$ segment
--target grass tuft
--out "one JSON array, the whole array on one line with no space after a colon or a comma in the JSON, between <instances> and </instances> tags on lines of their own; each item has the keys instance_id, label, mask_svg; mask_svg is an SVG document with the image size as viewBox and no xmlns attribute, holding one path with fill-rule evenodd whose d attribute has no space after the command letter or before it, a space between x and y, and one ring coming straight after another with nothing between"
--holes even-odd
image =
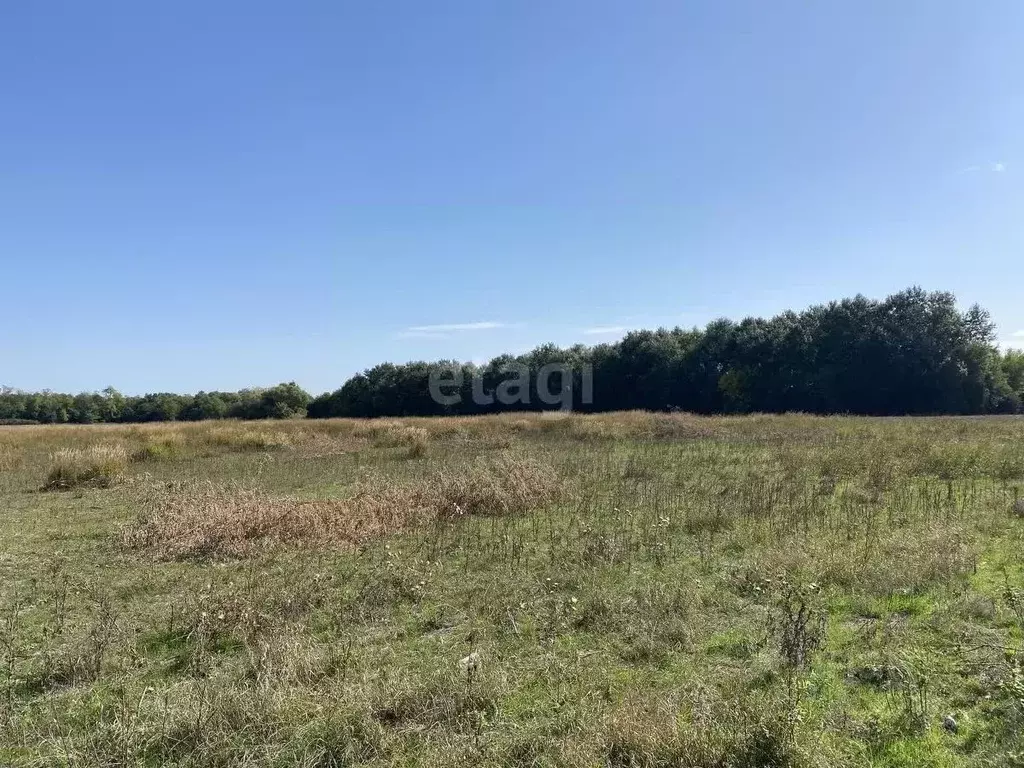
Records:
<instances>
[{"instance_id":1,"label":"grass tuft","mask_svg":"<svg viewBox=\"0 0 1024 768\"><path fill-rule=\"evenodd\" d=\"M68 490L80 487L108 488L123 481L129 458L127 449L121 444L100 444L82 448L63 448L50 455L50 465L44 486L45 490Z\"/></svg>"}]
</instances>

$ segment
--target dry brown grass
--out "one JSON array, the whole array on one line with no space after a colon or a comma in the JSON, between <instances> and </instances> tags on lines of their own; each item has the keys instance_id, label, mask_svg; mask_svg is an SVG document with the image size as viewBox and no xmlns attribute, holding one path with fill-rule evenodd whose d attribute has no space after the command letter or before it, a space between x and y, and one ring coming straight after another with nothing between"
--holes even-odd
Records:
<instances>
[{"instance_id":1,"label":"dry brown grass","mask_svg":"<svg viewBox=\"0 0 1024 768\"><path fill-rule=\"evenodd\" d=\"M378 480L362 483L350 498L305 501L286 497L274 497L257 489L227 488L205 483L187 483L164 489L151 501L147 510L121 532L126 547L145 550L162 559L185 559L211 557L239 557L274 546L328 547L349 546L377 537L438 521L451 520L466 515L510 515L552 502L562 495L562 485L554 471L531 459L506 453L479 459L464 471L441 470L425 481L399 485Z\"/></svg>"},{"instance_id":2,"label":"dry brown grass","mask_svg":"<svg viewBox=\"0 0 1024 768\"><path fill-rule=\"evenodd\" d=\"M779 703L764 699L760 704L723 701L717 693L697 689L680 693L683 701L676 702L654 699L629 700L619 705L606 720L603 739L604 764L618 768L659 768L663 766L686 766L690 768L723 768L727 766L771 766L775 768L798 768L812 763L797 748L788 724L779 715Z\"/></svg>"},{"instance_id":3,"label":"dry brown grass","mask_svg":"<svg viewBox=\"0 0 1024 768\"><path fill-rule=\"evenodd\" d=\"M13 471L20 467L24 458L12 448L7 446L0 445L0 472L8 472Z\"/></svg>"},{"instance_id":4,"label":"dry brown grass","mask_svg":"<svg viewBox=\"0 0 1024 768\"><path fill-rule=\"evenodd\" d=\"M402 421L387 419L365 422L355 425L353 431L353 437L367 439L380 447L408 447L412 451L424 452L431 438L433 430L428 429L426 425L420 426L411 426Z\"/></svg>"},{"instance_id":5,"label":"dry brown grass","mask_svg":"<svg viewBox=\"0 0 1024 768\"><path fill-rule=\"evenodd\" d=\"M828 565L827 575L835 583L862 591L885 595L920 593L935 585L962 583L976 568L978 556L972 536L957 524L935 522L922 529L892 531L863 554L846 551L845 559L833 558Z\"/></svg>"},{"instance_id":6,"label":"dry brown grass","mask_svg":"<svg viewBox=\"0 0 1024 768\"><path fill-rule=\"evenodd\" d=\"M50 455L51 462L44 486L45 490L65 490L78 487L95 487L106 488L123 481L129 458L128 450L121 444L97 444L80 449L76 448L63 448Z\"/></svg>"},{"instance_id":7,"label":"dry brown grass","mask_svg":"<svg viewBox=\"0 0 1024 768\"><path fill-rule=\"evenodd\" d=\"M433 446L445 443L480 442L491 448L507 449L537 438L568 439L586 442L630 440L749 439L750 435L777 433L781 440L795 428L812 434L829 428L827 420L813 421L778 417L714 418L682 414L625 412L600 414L526 413L435 418L294 420L265 422L221 421L135 424L0 426L0 468L45 473L51 454L65 448L79 448L97 443L123 442L134 461L155 461L172 458L203 457L219 453L263 452L289 448L309 457L338 455L367 447L404 449L409 458L428 456ZM1004 473L1024 464L1024 452L1007 455L1012 464Z\"/></svg>"},{"instance_id":8,"label":"dry brown grass","mask_svg":"<svg viewBox=\"0 0 1024 768\"><path fill-rule=\"evenodd\" d=\"M142 445L132 453L132 461L150 461L173 458L179 455L185 450L187 443L187 437L180 431L167 431L165 432L145 435L142 439Z\"/></svg>"},{"instance_id":9,"label":"dry brown grass","mask_svg":"<svg viewBox=\"0 0 1024 768\"><path fill-rule=\"evenodd\" d=\"M880 596L920 594L939 584L962 584L976 568L978 560L977 546L973 536L957 523L935 522L911 529L889 529L881 538L852 541L844 534L817 537L813 540L784 538L773 542L760 540L755 554L748 561L749 571L743 578L769 582L780 579L795 582L817 582L861 594Z\"/></svg>"},{"instance_id":10,"label":"dry brown grass","mask_svg":"<svg viewBox=\"0 0 1024 768\"><path fill-rule=\"evenodd\" d=\"M203 435L204 441L210 445L240 451L256 451L286 447L293 444L293 435L282 429L244 423L216 427L208 430Z\"/></svg>"}]
</instances>

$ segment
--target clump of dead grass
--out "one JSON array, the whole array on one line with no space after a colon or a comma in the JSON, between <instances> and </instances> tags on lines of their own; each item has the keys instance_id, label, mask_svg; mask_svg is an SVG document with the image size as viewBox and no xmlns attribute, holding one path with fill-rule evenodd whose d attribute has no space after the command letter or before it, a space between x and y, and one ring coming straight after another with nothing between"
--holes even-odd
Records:
<instances>
[{"instance_id":1,"label":"clump of dead grass","mask_svg":"<svg viewBox=\"0 0 1024 768\"><path fill-rule=\"evenodd\" d=\"M976 569L978 554L973 536L960 525L935 522L929 525L889 531L882 540L865 542L859 547L851 548L839 542L818 542L811 548L820 567L822 580L844 588L881 596L897 594L919 594L936 585L962 583Z\"/></svg>"},{"instance_id":2,"label":"clump of dead grass","mask_svg":"<svg viewBox=\"0 0 1024 768\"><path fill-rule=\"evenodd\" d=\"M421 458L427 455L429 450L430 436L426 430L421 428L410 428L415 431L408 438L407 456L410 458Z\"/></svg>"},{"instance_id":3,"label":"clump of dead grass","mask_svg":"<svg viewBox=\"0 0 1024 768\"><path fill-rule=\"evenodd\" d=\"M976 568L979 554L975 536L960 524L934 521L927 524L887 530L883 536L852 540L846 534L826 535L811 539L787 536L774 541L763 539L751 548L744 567L732 573L733 588L741 595L765 597L772 586L783 582L802 583L814 582L830 587L878 597L922 594L939 585L963 585Z\"/></svg>"},{"instance_id":4,"label":"clump of dead grass","mask_svg":"<svg viewBox=\"0 0 1024 768\"><path fill-rule=\"evenodd\" d=\"M88 487L107 488L122 482L129 459L129 453L123 444L98 444L82 448L63 448L50 454L50 465L44 486L44 490L66 490L78 487Z\"/></svg>"},{"instance_id":5,"label":"clump of dead grass","mask_svg":"<svg viewBox=\"0 0 1024 768\"><path fill-rule=\"evenodd\" d=\"M495 716L497 709L497 699L492 690L494 686L490 680L477 680L468 686L466 677L457 675L450 671L442 671L425 680L398 680L377 693L372 708L373 718L388 726L398 728L443 728L450 732L467 732L478 729L481 719Z\"/></svg>"},{"instance_id":6,"label":"clump of dead grass","mask_svg":"<svg viewBox=\"0 0 1024 768\"><path fill-rule=\"evenodd\" d=\"M369 439L378 447L407 447L411 457L424 455L431 437L431 432L423 426L410 426L401 421L383 419L360 424L353 432L354 436Z\"/></svg>"},{"instance_id":7,"label":"clump of dead grass","mask_svg":"<svg viewBox=\"0 0 1024 768\"><path fill-rule=\"evenodd\" d=\"M206 432L204 436L207 443L213 446L241 452L271 450L291 446L293 441L292 436L283 430L261 428L250 425L213 428Z\"/></svg>"},{"instance_id":8,"label":"clump of dead grass","mask_svg":"<svg viewBox=\"0 0 1024 768\"><path fill-rule=\"evenodd\" d=\"M6 472L18 469L23 464L23 459L21 455L8 446L0 445L0 471Z\"/></svg>"},{"instance_id":9,"label":"clump of dead grass","mask_svg":"<svg viewBox=\"0 0 1024 768\"><path fill-rule=\"evenodd\" d=\"M431 490L432 499L439 518L443 519L467 515L491 515L502 516L522 513L532 508L552 502L563 496L565 490L561 481L554 469L534 459L503 450L493 456L479 458L466 470L448 467L439 471L435 477L426 484Z\"/></svg>"},{"instance_id":10,"label":"clump of dead grass","mask_svg":"<svg viewBox=\"0 0 1024 768\"><path fill-rule=\"evenodd\" d=\"M666 701L628 700L617 707L606 719L603 737L603 764L617 768L658 768L662 766L691 766L695 768L717 768L725 766L772 766L778 768L798 768L810 763L797 747L789 723L787 708L783 702L742 698L727 701L718 696L691 695L693 701L678 711Z\"/></svg>"},{"instance_id":11,"label":"clump of dead grass","mask_svg":"<svg viewBox=\"0 0 1024 768\"><path fill-rule=\"evenodd\" d=\"M304 459L320 459L339 456L358 451L365 447L366 440L339 431L333 432L316 431L304 436L302 441L294 444L297 456Z\"/></svg>"},{"instance_id":12,"label":"clump of dead grass","mask_svg":"<svg viewBox=\"0 0 1024 768\"><path fill-rule=\"evenodd\" d=\"M129 548L145 550L162 559L191 559L211 557L239 557L276 546L322 547L353 546L370 539L438 521L452 520L465 515L511 515L555 501L562 495L562 484L553 470L529 458L506 453L479 459L462 472L445 468L424 481L401 484L381 480L362 482L350 498L307 501L284 497L274 497L257 489L220 487L207 483L186 483L167 488L151 500L141 516L122 530L122 542Z\"/></svg>"}]
</instances>

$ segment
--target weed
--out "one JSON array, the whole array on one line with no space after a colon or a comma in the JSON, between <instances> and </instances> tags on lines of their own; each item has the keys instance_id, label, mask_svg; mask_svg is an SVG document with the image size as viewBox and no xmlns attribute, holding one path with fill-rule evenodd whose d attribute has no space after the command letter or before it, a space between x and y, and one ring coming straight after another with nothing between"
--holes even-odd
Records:
<instances>
[{"instance_id":1,"label":"weed","mask_svg":"<svg viewBox=\"0 0 1024 768\"><path fill-rule=\"evenodd\" d=\"M804 669L809 665L812 654L820 648L824 638L827 618L818 599L820 588L818 584L800 585L783 582L779 587L779 594L775 603L769 630L776 638L780 657L788 667L798 670Z\"/></svg>"}]
</instances>

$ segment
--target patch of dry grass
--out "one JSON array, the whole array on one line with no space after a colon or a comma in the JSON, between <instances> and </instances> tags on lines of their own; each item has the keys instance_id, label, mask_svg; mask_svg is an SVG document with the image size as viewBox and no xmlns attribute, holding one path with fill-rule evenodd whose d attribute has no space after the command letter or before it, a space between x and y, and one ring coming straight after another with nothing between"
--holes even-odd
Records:
<instances>
[{"instance_id":1,"label":"patch of dry grass","mask_svg":"<svg viewBox=\"0 0 1024 768\"><path fill-rule=\"evenodd\" d=\"M493 457L479 459L463 472L443 469L425 481L405 483L378 481L363 482L350 498L305 501L286 497L275 497L256 489L219 487L209 483L179 483L158 494L140 518L123 529L122 540L126 547L145 550L162 559L246 556L256 550L283 545L313 548L352 545L377 537L442 520L451 520L466 515L510 515L553 502L561 496L564 488L553 470L529 458L503 453Z\"/></svg>"},{"instance_id":2,"label":"patch of dry grass","mask_svg":"<svg viewBox=\"0 0 1024 768\"><path fill-rule=\"evenodd\" d=\"M168 432L147 435L143 436L142 445L132 453L132 460L138 462L163 460L173 458L182 454L187 444L187 437L180 431L166 431Z\"/></svg>"},{"instance_id":3,"label":"patch of dry grass","mask_svg":"<svg viewBox=\"0 0 1024 768\"><path fill-rule=\"evenodd\" d=\"M396 420L383 419L363 423L356 426L353 431L353 437L369 439L374 445L381 447L407 447L412 457L424 455L433 433L424 426L412 426Z\"/></svg>"},{"instance_id":4,"label":"patch of dry grass","mask_svg":"<svg viewBox=\"0 0 1024 768\"><path fill-rule=\"evenodd\" d=\"M78 487L87 487L108 488L123 481L129 458L128 450L121 444L99 444L81 448L63 448L51 454L50 466L44 486L45 490L66 490Z\"/></svg>"},{"instance_id":5,"label":"patch of dry grass","mask_svg":"<svg viewBox=\"0 0 1024 768\"><path fill-rule=\"evenodd\" d=\"M12 448L8 446L0 445L0 471L5 472L10 472L15 470L22 465L23 457Z\"/></svg>"},{"instance_id":6,"label":"patch of dry grass","mask_svg":"<svg viewBox=\"0 0 1024 768\"><path fill-rule=\"evenodd\" d=\"M218 426L201 433L205 442L210 445L237 451L257 451L287 447L293 444L292 434L282 429L271 428L245 423L226 426Z\"/></svg>"},{"instance_id":7,"label":"patch of dry grass","mask_svg":"<svg viewBox=\"0 0 1024 768\"><path fill-rule=\"evenodd\" d=\"M690 768L720 768L726 766L793 768L810 765L811 761L797 748L791 728L779 715L786 710L779 702L764 701L759 708L752 703L725 702L705 691L690 691L687 700L674 706L668 701L637 700L625 702L609 715L604 729L603 748L605 765L617 768L659 768L663 766L686 766Z\"/></svg>"},{"instance_id":8,"label":"patch of dry grass","mask_svg":"<svg viewBox=\"0 0 1024 768\"><path fill-rule=\"evenodd\" d=\"M900 530L889 533L874 546L867 549L863 554L847 550L845 556L833 557L826 568L826 577L838 585L880 595L921 593L931 587L942 584L954 585L962 582L975 570L978 558L972 538L960 525L936 522L916 530Z\"/></svg>"},{"instance_id":9,"label":"patch of dry grass","mask_svg":"<svg viewBox=\"0 0 1024 768\"><path fill-rule=\"evenodd\" d=\"M772 542L760 541L747 562L747 569L741 572L742 590L754 584L766 585L781 579L796 582L815 582L859 594L882 597L921 594L938 585L963 585L976 568L979 557L974 538L959 524L936 522L921 527L886 531L882 537L852 541L845 535L820 536L811 541L784 536Z\"/></svg>"}]
</instances>

